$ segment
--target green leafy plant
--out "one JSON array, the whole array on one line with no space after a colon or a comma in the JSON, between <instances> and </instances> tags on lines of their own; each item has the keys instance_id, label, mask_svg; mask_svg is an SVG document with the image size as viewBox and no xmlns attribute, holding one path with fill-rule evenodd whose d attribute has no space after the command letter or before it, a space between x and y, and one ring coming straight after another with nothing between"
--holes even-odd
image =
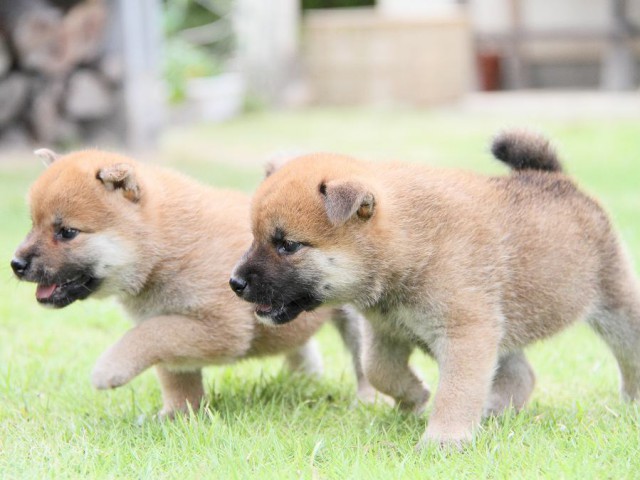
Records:
<instances>
[{"instance_id":1,"label":"green leafy plant","mask_svg":"<svg viewBox=\"0 0 640 480\"><path fill-rule=\"evenodd\" d=\"M172 103L178 103L184 99L186 95L186 86L189 79L193 78L211 76L222 72L222 62L215 56L202 47L195 46L179 37L175 37L167 40L165 45L164 68L164 76L169 88L169 98Z\"/></svg>"},{"instance_id":2,"label":"green leafy plant","mask_svg":"<svg viewBox=\"0 0 640 480\"><path fill-rule=\"evenodd\" d=\"M164 69L164 76L169 92L169 98L172 103L178 103L185 99L188 80L192 78L211 76L222 72L226 61L232 54L234 47L234 37L230 22L230 14L232 6L231 0L166 0L164 4L163 17L163 27L165 36Z\"/></svg>"}]
</instances>

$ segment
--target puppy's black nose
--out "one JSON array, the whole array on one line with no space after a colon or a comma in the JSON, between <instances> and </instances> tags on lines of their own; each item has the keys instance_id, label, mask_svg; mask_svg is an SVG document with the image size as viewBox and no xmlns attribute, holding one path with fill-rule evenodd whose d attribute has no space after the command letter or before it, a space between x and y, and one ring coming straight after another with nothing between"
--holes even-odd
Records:
<instances>
[{"instance_id":1,"label":"puppy's black nose","mask_svg":"<svg viewBox=\"0 0 640 480\"><path fill-rule=\"evenodd\" d=\"M11 262L11 266L16 276L21 277L23 276L29 265L29 261L25 259L17 257L14 257Z\"/></svg>"},{"instance_id":2,"label":"puppy's black nose","mask_svg":"<svg viewBox=\"0 0 640 480\"><path fill-rule=\"evenodd\" d=\"M229 281L229 284L231 288L237 295L241 295L247 286L247 281L241 278L231 277Z\"/></svg>"}]
</instances>

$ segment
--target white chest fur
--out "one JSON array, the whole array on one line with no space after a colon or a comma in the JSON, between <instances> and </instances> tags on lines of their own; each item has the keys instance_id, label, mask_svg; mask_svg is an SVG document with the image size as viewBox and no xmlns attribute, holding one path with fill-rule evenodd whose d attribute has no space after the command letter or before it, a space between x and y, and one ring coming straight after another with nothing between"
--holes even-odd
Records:
<instances>
[{"instance_id":1,"label":"white chest fur","mask_svg":"<svg viewBox=\"0 0 640 480\"><path fill-rule=\"evenodd\" d=\"M438 360L444 346L445 330L442 320L431 312L426 312L420 309L401 306L384 312L379 309L371 309L365 312L365 316L375 331L382 335L410 342L422 348Z\"/></svg>"}]
</instances>

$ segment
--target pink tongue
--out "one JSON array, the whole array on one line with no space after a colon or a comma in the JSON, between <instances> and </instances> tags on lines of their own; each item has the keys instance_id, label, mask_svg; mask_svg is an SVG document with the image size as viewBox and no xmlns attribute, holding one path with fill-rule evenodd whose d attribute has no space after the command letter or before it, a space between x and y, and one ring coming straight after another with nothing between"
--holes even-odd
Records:
<instances>
[{"instance_id":1,"label":"pink tongue","mask_svg":"<svg viewBox=\"0 0 640 480\"><path fill-rule=\"evenodd\" d=\"M56 288L57 284L49 285L42 285L38 284L36 292L36 298L40 300L49 298L53 293Z\"/></svg>"},{"instance_id":2,"label":"pink tongue","mask_svg":"<svg viewBox=\"0 0 640 480\"><path fill-rule=\"evenodd\" d=\"M259 304L256 306L256 310L260 313L267 313L271 311L272 309L273 308L269 305L263 304Z\"/></svg>"}]
</instances>

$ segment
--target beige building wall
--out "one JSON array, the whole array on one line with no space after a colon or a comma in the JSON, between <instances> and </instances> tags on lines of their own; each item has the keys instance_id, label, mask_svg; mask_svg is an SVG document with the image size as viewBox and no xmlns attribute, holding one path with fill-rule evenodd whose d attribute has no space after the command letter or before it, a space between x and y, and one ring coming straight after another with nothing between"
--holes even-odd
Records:
<instances>
[{"instance_id":1,"label":"beige building wall","mask_svg":"<svg viewBox=\"0 0 640 480\"><path fill-rule=\"evenodd\" d=\"M470 89L473 74L471 33L465 12L461 9L455 9L432 16L424 12L409 16L382 13L373 9L308 12L303 21L303 60L312 98L316 103L343 104L396 104L429 105L452 101L461 97Z\"/></svg>"}]
</instances>

